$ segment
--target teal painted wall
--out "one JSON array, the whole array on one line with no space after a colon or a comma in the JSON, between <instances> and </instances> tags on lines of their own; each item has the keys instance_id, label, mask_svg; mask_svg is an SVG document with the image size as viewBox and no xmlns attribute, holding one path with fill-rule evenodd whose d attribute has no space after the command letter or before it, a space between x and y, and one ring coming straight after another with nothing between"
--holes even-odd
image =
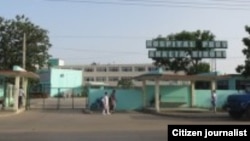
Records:
<instances>
[{"instance_id":1,"label":"teal painted wall","mask_svg":"<svg viewBox=\"0 0 250 141\"><path fill-rule=\"evenodd\" d=\"M1 77L0 75L0 97L3 97L4 95L4 77Z\"/></svg>"},{"instance_id":2,"label":"teal painted wall","mask_svg":"<svg viewBox=\"0 0 250 141\"><path fill-rule=\"evenodd\" d=\"M4 95L4 87L0 85L0 97L3 97Z\"/></svg>"},{"instance_id":3,"label":"teal painted wall","mask_svg":"<svg viewBox=\"0 0 250 141\"><path fill-rule=\"evenodd\" d=\"M190 87L188 86L178 86L172 85L170 86L160 86L160 101L164 103L187 103L180 106L188 106L190 103ZM147 86L146 89L147 94L146 97L147 105L152 106L153 106L152 103L154 100L155 86Z\"/></svg>"},{"instance_id":4,"label":"teal painted wall","mask_svg":"<svg viewBox=\"0 0 250 141\"><path fill-rule=\"evenodd\" d=\"M39 72L40 78L41 76L40 84L44 85L43 86L43 92L49 92L51 97L56 96L59 94L66 95L70 95L72 94L77 95L81 95L82 93L82 79L83 79L82 75L82 71L78 70L72 70L64 69L52 68L49 70L44 70Z\"/></svg>"},{"instance_id":5,"label":"teal painted wall","mask_svg":"<svg viewBox=\"0 0 250 141\"><path fill-rule=\"evenodd\" d=\"M50 94L51 96L55 96L59 93L59 89L61 94L65 94L72 93L72 89L74 89L74 93L79 93L80 90L81 92L82 84L82 71L80 70L74 70L60 69L52 68L51 71L51 79L50 77L51 85L51 90Z\"/></svg>"},{"instance_id":6,"label":"teal painted wall","mask_svg":"<svg viewBox=\"0 0 250 141\"><path fill-rule=\"evenodd\" d=\"M161 86L160 89L161 99L159 100L167 105L161 106L162 107L173 107L172 105L176 106L177 107L189 107L191 104L191 91L189 86ZM116 95L118 100L117 106L118 110L130 110L139 109L143 108L143 94L141 89L116 89L117 91ZM211 91L209 90L195 90L195 95L194 99L195 103L194 106L200 108L210 108L211 106L210 100L211 98ZM98 99L99 99L103 96L105 91L106 91L110 94L112 90L112 89L107 88L103 89L97 89L91 88L90 90L89 88L88 102L87 106L92 109L96 109L98 106ZM238 92L237 90L217 90L217 107L220 108L225 104L228 95L235 94L239 93ZM147 86L146 88L147 94L146 96L147 106L155 106L150 102L153 100L155 87L153 86Z\"/></svg>"},{"instance_id":7,"label":"teal painted wall","mask_svg":"<svg viewBox=\"0 0 250 141\"><path fill-rule=\"evenodd\" d=\"M116 89L117 103L117 110L129 110L142 109L143 107L143 94L142 89L120 89L114 88ZM189 103L190 88L187 86L161 86L160 88L161 100L162 102L183 103L187 103L183 105L188 105ZM100 101L106 90L107 91L109 95L113 89L106 88L104 89L100 88L98 89L90 88L88 92L89 92L88 97L88 105L87 103L88 108L96 110L96 109L100 109L101 105L101 101ZM154 101L154 95L155 87L153 86L147 86L146 88L147 94L146 96L147 106L153 106L152 101Z\"/></svg>"},{"instance_id":8,"label":"teal painted wall","mask_svg":"<svg viewBox=\"0 0 250 141\"><path fill-rule=\"evenodd\" d=\"M118 112L120 110L132 110L141 109L143 104L142 97L142 93L141 89L116 89L117 108ZM91 88L89 89L88 102L87 106L92 110L101 110L101 101L100 101L105 92L108 92L109 96L113 89L105 88L107 89L95 89Z\"/></svg>"},{"instance_id":9,"label":"teal painted wall","mask_svg":"<svg viewBox=\"0 0 250 141\"><path fill-rule=\"evenodd\" d=\"M164 102L182 102L187 104L188 106L190 102L190 87L188 86L162 86L160 90L161 90L161 101Z\"/></svg>"},{"instance_id":10,"label":"teal painted wall","mask_svg":"<svg viewBox=\"0 0 250 141\"><path fill-rule=\"evenodd\" d=\"M195 105L196 107L205 108L210 108L211 106L211 101L210 103L211 97L211 91L209 90L195 90ZM218 90L216 91L217 95L217 106L218 108L222 108L222 107L225 103L228 95L235 94L239 93L238 92L237 90Z\"/></svg>"}]
</instances>

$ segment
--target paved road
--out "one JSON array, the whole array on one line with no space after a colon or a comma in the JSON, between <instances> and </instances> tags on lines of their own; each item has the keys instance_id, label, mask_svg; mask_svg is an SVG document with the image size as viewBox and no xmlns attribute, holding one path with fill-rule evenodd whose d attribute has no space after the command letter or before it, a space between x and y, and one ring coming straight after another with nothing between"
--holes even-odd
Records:
<instances>
[{"instance_id":1,"label":"paved road","mask_svg":"<svg viewBox=\"0 0 250 141\"><path fill-rule=\"evenodd\" d=\"M126 113L119 113L104 116L99 113L89 114L85 114L78 110L31 110L12 116L0 117L0 141L70 141L97 141L101 140L118 141L116 140L123 141L127 140L132 141L167 141L167 125L170 124L250 124L250 122L236 121L229 119L231 118L225 117L216 119L212 118L200 118L198 119L170 117L155 115L134 112Z\"/></svg>"}]
</instances>

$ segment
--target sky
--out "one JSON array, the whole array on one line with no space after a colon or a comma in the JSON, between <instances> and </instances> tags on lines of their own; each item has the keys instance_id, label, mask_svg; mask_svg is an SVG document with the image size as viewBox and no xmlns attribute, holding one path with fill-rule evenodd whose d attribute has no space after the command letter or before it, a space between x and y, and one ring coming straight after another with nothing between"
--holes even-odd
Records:
<instances>
[{"instance_id":1,"label":"sky","mask_svg":"<svg viewBox=\"0 0 250 141\"><path fill-rule=\"evenodd\" d=\"M244 0L0 0L0 16L6 19L14 19L16 15L24 15L29 18L31 22L49 31L49 36L52 46L48 53L54 58L58 58L64 61L65 65L79 65L95 63L106 64L129 64L150 63L154 62L148 56L148 51L145 42L159 36L165 36L183 31L208 30L216 36L215 40L224 40L228 42L228 48L226 51L227 59L217 59L213 61L213 68L222 73L236 73L235 68L239 65L244 63L245 57L242 53L242 49L246 47L243 43L242 39L249 36L245 30L245 26L250 24L250 1ZM206 61L212 62L210 59Z\"/></svg>"}]
</instances>

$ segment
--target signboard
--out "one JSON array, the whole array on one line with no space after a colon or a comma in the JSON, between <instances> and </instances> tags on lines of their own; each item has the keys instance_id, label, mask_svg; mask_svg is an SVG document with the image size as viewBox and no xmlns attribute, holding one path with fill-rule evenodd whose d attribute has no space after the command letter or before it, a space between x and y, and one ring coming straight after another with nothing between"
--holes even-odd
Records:
<instances>
[{"instance_id":1,"label":"signboard","mask_svg":"<svg viewBox=\"0 0 250 141\"><path fill-rule=\"evenodd\" d=\"M196 50L198 44L197 41L185 41L165 40L147 40L146 43L146 48L152 49L156 49L154 50L149 50L148 54L149 58L185 58L188 56L192 58L226 58L226 53L225 49L227 49L228 43L227 45L227 41L201 41L199 44L201 48L200 50Z\"/></svg>"},{"instance_id":2,"label":"signboard","mask_svg":"<svg viewBox=\"0 0 250 141\"><path fill-rule=\"evenodd\" d=\"M146 47L149 48L188 48L192 47L191 48L196 46L196 45L195 41L168 41L170 40L162 41L157 41L147 40L146 43Z\"/></svg>"},{"instance_id":3,"label":"signboard","mask_svg":"<svg viewBox=\"0 0 250 141\"><path fill-rule=\"evenodd\" d=\"M148 54L149 58L183 58L187 57L187 52L185 51L156 51L150 50ZM226 51L191 51L190 57L193 58L226 58Z\"/></svg>"},{"instance_id":4,"label":"signboard","mask_svg":"<svg viewBox=\"0 0 250 141\"><path fill-rule=\"evenodd\" d=\"M146 48L193 48L197 47L197 45L196 41L175 41L167 40L163 41L159 40L161 41L153 40L147 40L146 43ZM223 49L227 48L227 42L225 41L202 41L201 45L203 49L204 48L221 48Z\"/></svg>"},{"instance_id":5,"label":"signboard","mask_svg":"<svg viewBox=\"0 0 250 141\"><path fill-rule=\"evenodd\" d=\"M202 43L202 47L205 48L227 48L227 42L225 41L203 41Z\"/></svg>"}]
</instances>

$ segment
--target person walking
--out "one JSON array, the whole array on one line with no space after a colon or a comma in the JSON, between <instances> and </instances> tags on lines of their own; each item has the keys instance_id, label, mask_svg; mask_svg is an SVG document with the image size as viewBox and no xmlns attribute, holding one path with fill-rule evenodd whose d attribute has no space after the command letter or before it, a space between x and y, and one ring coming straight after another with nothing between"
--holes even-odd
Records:
<instances>
[{"instance_id":1,"label":"person walking","mask_svg":"<svg viewBox=\"0 0 250 141\"><path fill-rule=\"evenodd\" d=\"M213 112L216 112L216 103L217 97L216 92L214 89L211 94L211 100L212 108Z\"/></svg>"},{"instance_id":2,"label":"person walking","mask_svg":"<svg viewBox=\"0 0 250 141\"><path fill-rule=\"evenodd\" d=\"M23 97L25 96L24 91L22 87L21 86L19 90L18 103L18 108L21 108L23 105Z\"/></svg>"},{"instance_id":3,"label":"person walking","mask_svg":"<svg viewBox=\"0 0 250 141\"><path fill-rule=\"evenodd\" d=\"M106 91L102 99L103 107L102 114L104 115L108 114L106 115L110 115L109 106L109 98L107 93Z\"/></svg>"},{"instance_id":4,"label":"person walking","mask_svg":"<svg viewBox=\"0 0 250 141\"><path fill-rule=\"evenodd\" d=\"M116 98L116 94L115 96L116 91L114 90L113 90L110 96L109 100L110 104L109 102L110 106L110 112L113 113L115 111L116 107L116 100L117 102Z\"/></svg>"}]
</instances>

